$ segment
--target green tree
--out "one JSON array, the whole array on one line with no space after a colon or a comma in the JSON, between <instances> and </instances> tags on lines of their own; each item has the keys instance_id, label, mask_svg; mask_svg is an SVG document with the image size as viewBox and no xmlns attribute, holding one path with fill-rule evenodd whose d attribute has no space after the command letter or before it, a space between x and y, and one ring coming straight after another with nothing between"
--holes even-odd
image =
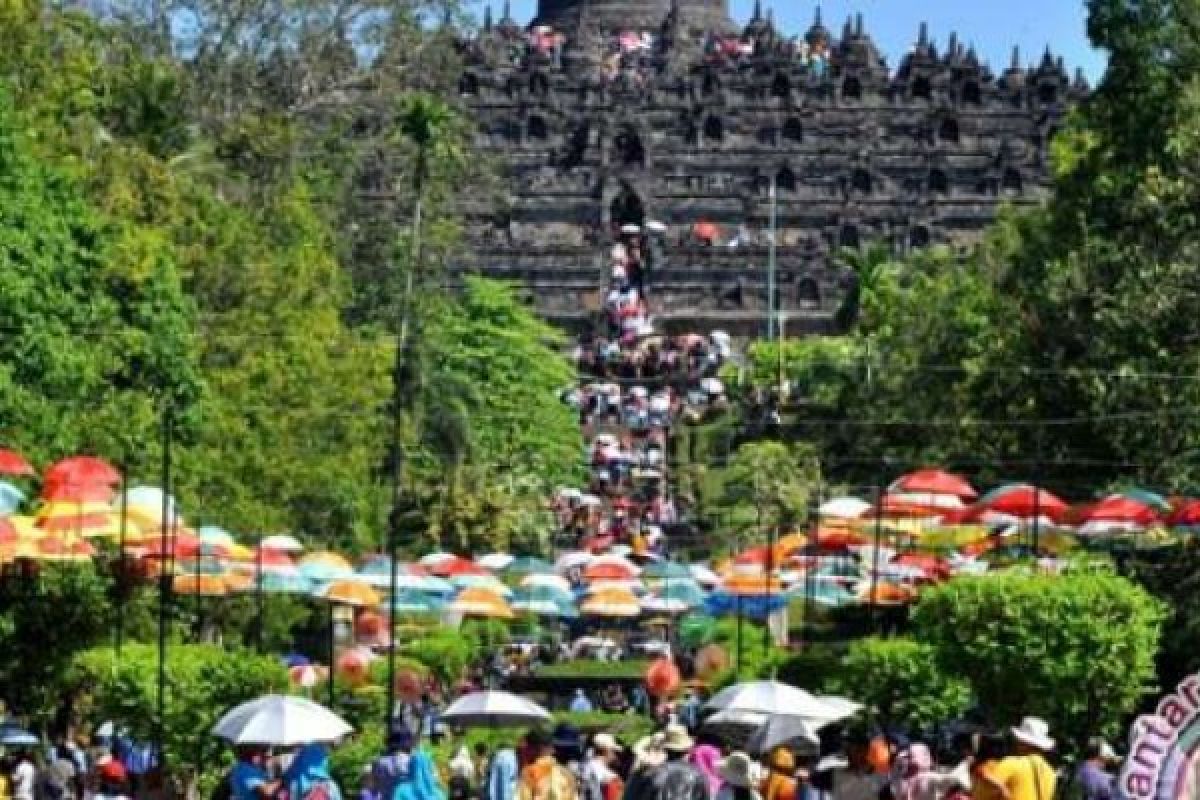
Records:
<instances>
[{"instance_id":1,"label":"green tree","mask_svg":"<svg viewBox=\"0 0 1200 800\"><path fill-rule=\"evenodd\" d=\"M944 669L967 677L976 698L995 723L1009 724L1025 714L1036 714L1048 720L1065 741L1080 748L1090 735L1113 736L1153 683L1154 661L1164 615L1163 606L1143 589L1116 575L1027 576L1011 574L973 579L960 579L922 593L913 617L913 638L932 647Z\"/></svg>"},{"instance_id":2,"label":"green tree","mask_svg":"<svg viewBox=\"0 0 1200 800\"><path fill-rule=\"evenodd\" d=\"M834 670L828 673L820 685L823 691L853 698L865 706L869 715L885 726L895 726L912 731L928 730L931 726L959 718L971 705L971 689L968 680L943 670L931 645L909 639L883 639L873 638L852 642Z\"/></svg>"},{"instance_id":3,"label":"green tree","mask_svg":"<svg viewBox=\"0 0 1200 800\"><path fill-rule=\"evenodd\" d=\"M746 531L752 531L762 540L769 530L779 534L800 522L808 511L812 495L821 480L820 465L813 448L804 444L765 440L741 445L719 476L723 486L722 505L724 514L734 527Z\"/></svg>"}]
</instances>

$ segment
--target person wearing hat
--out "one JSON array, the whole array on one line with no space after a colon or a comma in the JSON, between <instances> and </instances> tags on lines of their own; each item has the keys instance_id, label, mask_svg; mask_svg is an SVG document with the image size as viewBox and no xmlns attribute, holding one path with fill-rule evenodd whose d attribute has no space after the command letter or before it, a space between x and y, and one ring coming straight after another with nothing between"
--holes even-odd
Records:
<instances>
[{"instance_id":1,"label":"person wearing hat","mask_svg":"<svg viewBox=\"0 0 1200 800\"><path fill-rule=\"evenodd\" d=\"M526 743L535 757L533 761L521 771L516 796L517 800L578 800L579 794L575 779L571 772L560 764L555 757L555 743L553 738L543 730L533 730L526 736Z\"/></svg>"},{"instance_id":2,"label":"person wearing hat","mask_svg":"<svg viewBox=\"0 0 1200 800\"><path fill-rule=\"evenodd\" d=\"M1014 744L1014 755L1000 760L990 772L988 779L1002 788L1006 800L1053 800L1056 789L1056 773L1044 756L1055 749L1055 740L1050 736L1049 725L1038 717L1025 717L1019 725L1010 729Z\"/></svg>"},{"instance_id":3,"label":"person wearing hat","mask_svg":"<svg viewBox=\"0 0 1200 800\"><path fill-rule=\"evenodd\" d=\"M652 785L651 800L710 800L708 783L704 775L688 759L695 743L685 727L677 723L672 723L664 729L660 745L665 757L665 762L653 772L651 779Z\"/></svg>"},{"instance_id":4,"label":"person wearing hat","mask_svg":"<svg viewBox=\"0 0 1200 800\"><path fill-rule=\"evenodd\" d=\"M1113 748L1102 738L1092 738L1087 743L1084 762L1080 765L1077 775L1077 782L1080 787L1083 800L1113 800L1115 795L1114 776L1110 770L1119 760Z\"/></svg>"},{"instance_id":5,"label":"person wearing hat","mask_svg":"<svg viewBox=\"0 0 1200 800\"><path fill-rule=\"evenodd\" d=\"M487 766L486 777L482 794L484 800L514 800L516 794L519 771L517 754L514 748L506 746L496 750Z\"/></svg>"},{"instance_id":6,"label":"person wearing hat","mask_svg":"<svg viewBox=\"0 0 1200 800\"><path fill-rule=\"evenodd\" d=\"M621 780L615 769L619 754L623 749L613 736L607 733L600 733L592 738L592 753L582 771L582 792L583 800L609 800L620 797L623 789Z\"/></svg>"},{"instance_id":7,"label":"person wearing hat","mask_svg":"<svg viewBox=\"0 0 1200 800\"><path fill-rule=\"evenodd\" d=\"M762 771L758 764L744 752L734 752L718 764L718 773L724 785L718 794L716 800L763 800L756 787L762 782Z\"/></svg>"}]
</instances>

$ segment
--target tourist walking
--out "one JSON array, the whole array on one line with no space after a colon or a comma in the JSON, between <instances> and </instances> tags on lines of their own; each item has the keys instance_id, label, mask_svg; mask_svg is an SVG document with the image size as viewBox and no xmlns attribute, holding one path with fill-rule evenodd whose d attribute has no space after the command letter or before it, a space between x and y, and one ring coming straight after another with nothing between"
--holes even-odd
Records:
<instances>
[{"instance_id":1,"label":"tourist walking","mask_svg":"<svg viewBox=\"0 0 1200 800\"><path fill-rule=\"evenodd\" d=\"M990 777L1001 789L1006 800L1051 800L1055 795L1057 780L1055 771L1046 760L1046 756L1054 750L1055 742L1045 721L1035 717L1025 717L1020 725L1011 729L1015 754L1000 761L990 772Z\"/></svg>"},{"instance_id":2,"label":"tourist walking","mask_svg":"<svg viewBox=\"0 0 1200 800\"><path fill-rule=\"evenodd\" d=\"M1077 778L1083 800L1115 800L1115 778L1110 768L1119 761L1113 748L1103 739L1094 738L1089 740L1085 753L1085 759L1078 769Z\"/></svg>"},{"instance_id":3,"label":"tourist walking","mask_svg":"<svg viewBox=\"0 0 1200 800\"><path fill-rule=\"evenodd\" d=\"M298 750L284 774L283 781L287 788L289 800L341 800L341 792L330 772L328 753L323 745L313 743L304 746Z\"/></svg>"},{"instance_id":4,"label":"tourist walking","mask_svg":"<svg viewBox=\"0 0 1200 800\"><path fill-rule=\"evenodd\" d=\"M616 771L617 761L622 748L612 735L607 733L601 733L592 738L592 754L582 769L582 800L619 800L623 792L623 787L620 777Z\"/></svg>"},{"instance_id":5,"label":"tourist walking","mask_svg":"<svg viewBox=\"0 0 1200 800\"><path fill-rule=\"evenodd\" d=\"M519 771L516 751L510 747L503 747L494 753L488 767L486 780L482 794L483 800L515 800L517 789Z\"/></svg>"},{"instance_id":6,"label":"tourist walking","mask_svg":"<svg viewBox=\"0 0 1200 800\"><path fill-rule=\"evenodd\" d=\"M719 774L719 765L722 759L722 754L719 748L711 742L707 741L701 736L700 741L693 749L690 756L690 761L705 778L708 788L710 798L716 798L722 787L722 781Z\"/></svg>"},{"instance_id":7,"label":"tourist walking","mask_svg":"<svg viewBox=\"0 0 1200 800\"><path fill-rule=\"evenodd\" d=\"M371 782L380 800L392 800L400 782L407 779L414 742L414 737L407 728L394 728L389 734L386 744L387 752L375 760L371 767Z\"/></svg>"},{"instance_id":8,"label":"tourist walking","mask_svg":"<svg viewBox=\"0 0 1200 800\"><path fill-rule=\"evenodd\" d=\"M721 790L717 796L717 800L763 800L756 788L762 779L761 770L756 762L743 752L735 752L721 762L718 769L723 785Z\"/></svg>"},{"instance_id":9,"label":"tourist walking","mask_svg":"<svg viewBox=\"0 0 1200 800\"><path fill-rule=\"evenodd\" d=\"M661 748L665 755L665 763L653 773L653 800L709 800L709 787L707 779L689 760L694 743L686 728L676 723L667 726L663 733Z\"/></svg>"},{"instance_id":10,"label":"tourist walking","mask_svg":"<svg viewBox=\"0 0 1200 800\"><path fill-rule=\"evenodd\" d=\"M554 742L545 731L536 730L529 733L526 740L530 750L535 756L534 760L522 770L517 791L517 800L578 800L579 794L575 778L568 769L561 765L555 757Z\"/></svg>"}]
</instances>

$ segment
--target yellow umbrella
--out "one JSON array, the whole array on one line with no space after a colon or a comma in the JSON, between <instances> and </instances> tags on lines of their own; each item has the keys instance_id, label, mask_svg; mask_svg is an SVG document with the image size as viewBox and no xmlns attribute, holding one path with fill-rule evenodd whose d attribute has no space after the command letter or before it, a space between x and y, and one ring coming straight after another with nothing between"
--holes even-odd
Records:
<instances>
[{"instance_id":1,"label":"yellow umbrella","mask_svg":"<svg viewBox=\"0 0 1200 800\"><path fill-rule=\"evenodd\" d=\"M721 587L732 595L747 596L753 596L771 594L781 594L784 590L779 580L773 577L768 578L766 574L762 572L736 573L727 577Z\"/></svg>"},{"instance_id":2,"label":"yellow umbrella","mask_svg":"<svg viewBox=\"0 0 1200 800\"><path fill-rule=\"evenodd\" d=\"M382 596L370 586L360 581L354 580L338 580L330 583L320 590L319 596L333 603L350 606L361 607L373 607L382 603Z\"/></svg>"},{"instance_id":3,"label":"yellow umbrella","mask_svg":"<svg viewBox=\"0 0 1200 800\"><path fill-rule=\"evenodd\" d=\"M641 606L636 596L627 589L617 588L600 590L586 599L580 606L580 611L583 615L610 617L637 617L641 612Z\"/></svg>"},{"instance_id":4,"label":"yellow umbrella","mask_svg":"<svg viewBox=\"0 0 1200 800\"><path fill-rule=\"evenodd\" d=\"M48 536L33 541L38 553L30 557L40 561L71 563L88 562L95 556L95 548L86 540L63 537Z\"/></svg>"},{"instance_id":5,"label":"yellow umbrella","mask_svg":"<svg viewBox=\"0 0 1200 800\"><path fill-rule=\"evenodd\" d=\"M172 583L172 589L176 594L183 595L219 597L229 594L229 587L224 576L218 575L196 574L181 575L173 576Z\"/></svg>"},{"instance_id":6,"label":"yellow umbrella","mask_svg":"<svg viewBox=\"0 0 1200 800\"><path fill-rule=\"evenodd\" d=\"M468 588L461 592L450 606L450 610L466 616L471 616L506 619L510 619L515 616L507 601L500 595L485 588Z\"/></svg>"}]
</instances>

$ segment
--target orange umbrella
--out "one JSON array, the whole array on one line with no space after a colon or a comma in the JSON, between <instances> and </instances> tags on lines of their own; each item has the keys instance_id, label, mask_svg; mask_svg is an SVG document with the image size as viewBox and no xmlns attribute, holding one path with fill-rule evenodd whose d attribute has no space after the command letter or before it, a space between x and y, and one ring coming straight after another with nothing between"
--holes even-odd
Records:
<instances>
[{"instance_id":1,"label":"orange umbrella","mask_svg":"<svg viewBox=\"0 0 1200 800\"><path fill-rule=\"evenodd\" d=\"M707 221L699 221L692 227L693 234L697 239L713 241L719 237L720 233L718 226L711 222Z\"/></svg>"},{"instance_id":2,"label":"orange umbrella","mask_svg":"<svg viewBox=\"0 0 1200 800\"><path fill-rule=\"evenodd\" d=\"M753 573L751 574L733 574L726 578L722 586L723 590L731 594L741 596L753 596L771 594L779 594L783 592L783 585L775 578L770 578L764 573Z\"/></svg>"},{"instance_id":3,"label":"orange umbrella","mask_svg":"<svg viewBox=\"0 0 1200 800\"><path fill-rule=\"evenodd\" d=\"M585 615L611 617L637 617L641 612L641 607L637 598L631 591L621 588L609 588L598 591L586 599L580 606L580 612Z\"/></svg>"},{"instance_id":4,"label":"orange umbrella","mask_svg":"<svg viewBox=\"0 0 1200 800\"><path fill-rule=\"evenodd\" d=\"M36 549L36 554L30 557L40 561L63 562L84 562L89 561L95 556L95 548L87 541L80 539L48 536L35 541Z\"/></svg>"},{"instance_id":5,"label":"orange umbrella","mask_svg":"<svg viewBox=\"0 0 1200 800\"><path fill-rule=\"evenodd\" d=\"M449 607L451 610L467 616L475 616L493 618L510 619L515 616L507 601L500 595L488 589L476 587L472 587L462 591Z\"/></svg>"},{"instance_id":6,"label":"orange umbrella","mask_svg":"<svg viewBox=\"0 0 1200 800\"><path fill-rule=\"evenodd\" d=\"M631 569L630 567L617 562L593 563L584 570L584 579L590 582L599 581L616 581L631 580L637 577L636 568Z\"/></svg>"},{"instance_id":7,"label":"orange umbrella","mask_svg":"<svg viewBox=\"0 0 1200 800\"><path fill-rule=\"evenodd\" d=\"M367 584L356 580L337 580L328 584L319 592L319 596L333 603L350 606L361 607L371 607L378 606L382 601L380 594Z\"/></svg>"},{"instance_id":8,"label":"orange umbrella","mask_svg":"<svg viewBox=\"0 0 1200 800\"><path fill-rule=\"evenodd\" d=\"M195 574L175 575L172 580L172 589L174 593L181 595L218 597L228 595L229 587L224 577L219 575Z\"/></svg>"},{"instance_id":9,"label":"orange umbrella","mask_svg":"<svg viewBox=\"0 0 1200 800\"><path fill-rule=\"evenodd\" d=\"M913 602L917 596L917 592L914 588L888 582L880 582L874 588L874 592L869 585L861 593L862 601L873 605L890 606L904 605Z\"/></svg>"}]
</instances>

